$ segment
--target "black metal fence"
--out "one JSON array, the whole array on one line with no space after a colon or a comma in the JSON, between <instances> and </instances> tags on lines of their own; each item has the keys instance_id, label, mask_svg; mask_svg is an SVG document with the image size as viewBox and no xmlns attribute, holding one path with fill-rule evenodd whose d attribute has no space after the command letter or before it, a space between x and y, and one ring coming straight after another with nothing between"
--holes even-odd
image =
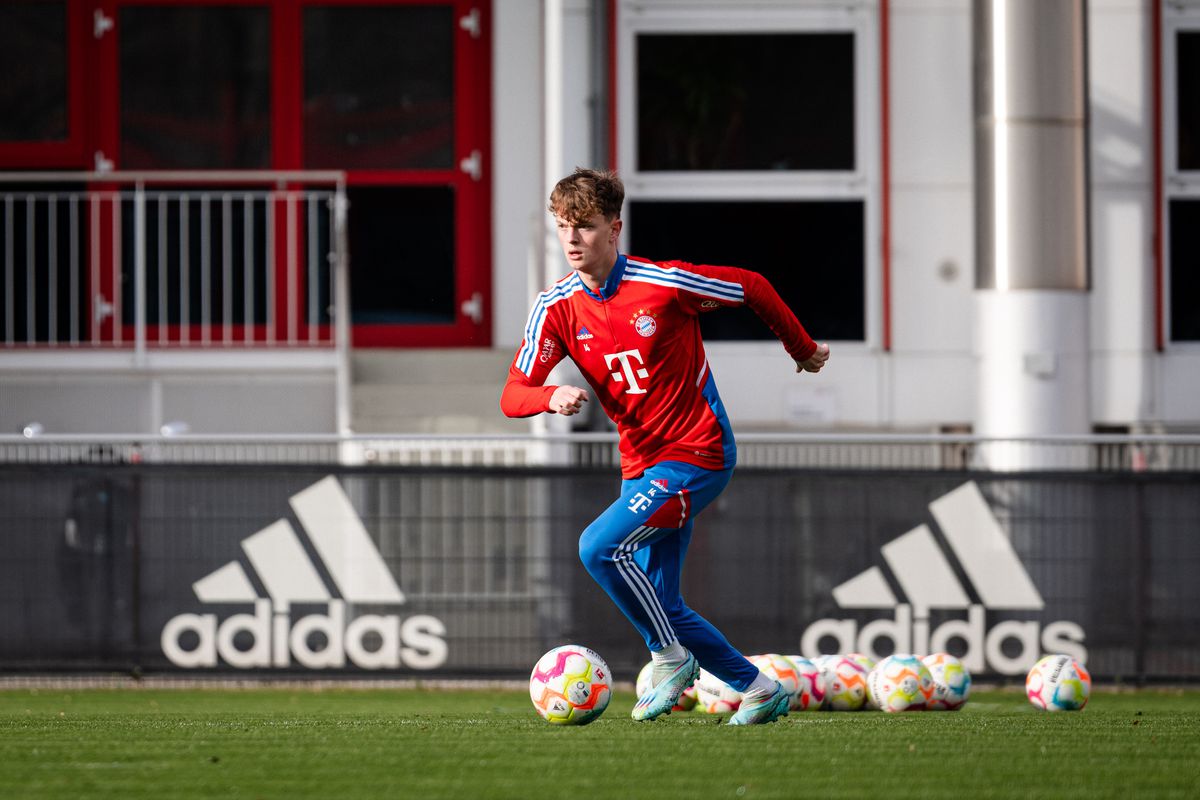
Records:
<instances>
[{"instance_id":1,"label":"black metal fence","mask_svg":"<svg viewBox=\"0 0 1200 800\"><path fill-rule=\"evenodd\" d=\"M619 677L630 681L647 656L638 636L585 573L575 554L578 533L617 496L618 481L611 469L350 467L333 465L0 463L0 668L7 671L104 670L213 674L520 678L549 647L575 640L604 654ZM1173 681L1200 679L1200 475L1194 473L1006 472L752 468L740 468L728 489L697 521L684 576L684 597L745 652L950 651L965 658L979 676L1018 678L1043 651L1077 652L1101 679Z\"/></svg>"}]
</instances>

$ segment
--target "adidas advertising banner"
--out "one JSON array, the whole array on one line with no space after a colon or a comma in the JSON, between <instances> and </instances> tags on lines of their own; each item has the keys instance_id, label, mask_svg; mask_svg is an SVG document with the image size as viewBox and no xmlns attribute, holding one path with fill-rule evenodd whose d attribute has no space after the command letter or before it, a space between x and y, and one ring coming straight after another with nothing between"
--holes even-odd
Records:
<instances>
[{"instance_id":1,"label":"adidas advertising banner","mask_svg":"<svg viewBox=\"0 0 1200 800\"><path fill-rule=\"evenodd\" d=\"M577 562L577 535L615 496L620 481L608 472L353 470L295 467L24 467L0 466L0 666L12 670L128 670L275 675L520 678L544 650L568 640L586 643L631 678L647 657L639 638ZM1200 488L1194 475L1015 475L739 470L726 492L696 521L683 577L685 599L747 653L952 652L978 676L1015 680L1043 653L1069 653L1102 677L1159 680L1200 679Z\"/></svg>"}]
</instances>

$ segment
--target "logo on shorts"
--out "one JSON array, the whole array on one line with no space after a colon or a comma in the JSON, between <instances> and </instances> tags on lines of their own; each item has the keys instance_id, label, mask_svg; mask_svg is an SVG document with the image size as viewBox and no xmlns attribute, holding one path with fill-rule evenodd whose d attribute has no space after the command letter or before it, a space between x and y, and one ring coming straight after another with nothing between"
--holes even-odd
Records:
<instances>
[{"instance_id":1,"label":"logo on shorts","mask_svg":"<svg viewBox=\"0 0 1200 800\"><path fill-rule=\"evenodd\" d=\"M663 492L668 492L668 481L665 479L652 479L650 482L652 486Z\"/></svg>"},{"instance_id":2,"label":"logo on shorts","mask_svg":"<svg viewBox=\"0 0 1200 800\"><path fill-rule=\"evenodd\" d=\"M644 337L651 337L657 330L656 313L643 309L638 309L632 316L630 321L637 333Z\"/></svg>"},{"instance_id":3,"label":"logo on shorts","mask_svg":"<svg viewBox=\"0 0 1200 800\"><path fill-rule=\"evenodd\" d=\"M704 300L700 305L701 308L706 309L713 309L718 308L722 305L718 302L713 300Z\"/></svg>"}]
</instances>

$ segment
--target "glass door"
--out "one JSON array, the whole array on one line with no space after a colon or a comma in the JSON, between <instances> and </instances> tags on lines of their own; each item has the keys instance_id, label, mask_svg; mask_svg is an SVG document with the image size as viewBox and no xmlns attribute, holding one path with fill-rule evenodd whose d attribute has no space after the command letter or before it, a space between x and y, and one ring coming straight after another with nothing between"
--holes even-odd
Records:
<instances>
[{"instance_id":1,"label":"glass door","mask_svg":"<svg viewBox=\"0 0 1200 800\"><path fill-rule=\"evenodd\" d=\"M306 2L301 12L302 76L300 147L304 169L348 169L351 304L354 346L487 346L490 342L489 125L489 41L486 4L462 2L431 3L347 2Z\"/></svg>"},{"instance_id":2,"label":"glass door","mask_svg":"<svg viewBox=\"0 0 1200 800\"><path fill-rule=\"evenodd\" d=\"M0 164L5 169L80 169L90 167L86 146L86 83L89 32L83 0L39 0L41 1L0 4L0 52L4 53L4 77L0 91Z\"/></svg>"},{"instance_id":3,"label":"glass door","mask_svg":"<svg viewBox=\"0 0 1200 800\"><path fill-rule=\"evenodd\" d=\"M32 0L0 4L0 50L4 76L0 83L0 172L77 171L91 168L88 146L87 65L91 37L82 0ZM0 342L4 346L45 346L62 341L77 345L90 339L87 275L81 264L82 243L86 240L87 219L75 197L83 187L78 182L8 181L0 184Z\"/></svg>"},{"instance_id":4,"label":"glass door","mask_svg":"<svg viewBox=\"0 0 1200 800\"><path fill-rule=\"evenodd\" d=\"M134 1L119 2L111 10L113 27L102 43L103 104L106 111L101 138L103 157L120 171L270 170L274 165L272 14L269 5L199 2L166 4ZM117 247L99 247L106 262L99 270L99 293L113 304L114 341L132 339L137 310L135 241L144 236L144 302L148 342L157 346L245 346L288 338L286 292L268 291L272 286L305 288L287 275L289 264L271 243L270 220L282 215L283 203L246 193L249 187L226 184L190 184L183 182L152 185L139 198L125 183L101 203L100 235L115 238Z\"/></svg>"},{"instance_id":5,"label":"glass door","mask_svg":"<svg viewBox=\"0 0 1200 800\"><path fill-rule=\"evenodd\" d=\"M102 0L96 13L109 25L99 36L97 162L117 170L335 170L347 173L350 302L353 346L486 346L490 344L490 77L489 2L392 0ZM147 275L147 293L186 298L161 304L147 322L167 326L166 341L196 341L189 325L202 318L234 330L234 336L291 338L284 322L292 304L319 309L304 325L328 327L327 300L308 285L328 286L328 209L319 204L210 200L208 207L181 188L146 213L147 243L162 250L168 265L159 276ZM111 338L121 342L133 321L132 255L102 246L99 293L114 307ZM121 201L110 210L114 229L133 225L132 207ZM197 266L211 261L215 265L206 279ZM278 190L301 192L311 187L288 184ZM286 294L289 286L300 286L298 297ZM196 227L207 212L208 227Z\"/></svg>"}]
</instances>

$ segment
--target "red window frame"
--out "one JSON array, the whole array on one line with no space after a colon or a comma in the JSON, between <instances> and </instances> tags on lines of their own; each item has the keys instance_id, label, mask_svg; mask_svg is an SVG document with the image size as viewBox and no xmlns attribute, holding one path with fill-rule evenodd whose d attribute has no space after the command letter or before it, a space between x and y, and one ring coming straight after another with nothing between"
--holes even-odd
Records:
<instances>
[{"instance_id":1,"label":"red window frame","mask_svg":"<svg viewBox=\"0 0 1200 800\"><path fill-rule=\"evenodd\" d=\"M491 171L491 0L453 0L435 4L451 6L454 22L455 125L454 134L454 166L445 170L352 170L347 173L349 186L452 186L455 197L455 322L450 324L353 324L351 341L355 347L388 347L491 346L491 227L490 223ZM429 5L428 0L300 0L300 6ZM293 144L297 162L303 150L298 108L303 94L301 83L296 83L296 138ZM476 181L460 166L477 151L483 171ZM482 312L478 323L464 312L464 306L481 297ZM478 39L464 21L477 14ZM301 11L297 9L297 49L302 41ZM297 70L302 77L301 53L295 53Z\"/></svg>"},{"instance_id":2,"label":"red window frame","mask_svg":"<svg viewBox=\"0 0 1200 800\"><path fill-rule=\"evenodd\" d=\"M491 79L491 0L445 0L436 4L451 7L454 21L455 118L454 167L438 170L348 170L346 186L451 186L455 195L455 322L447 324L352 324L353 347L403 347L490 346L491 342ZM72 120L87 93L95 96L95 109L86 115L97 120L95 129L89 132L94 148L120 170L119 28L121 7L150 5L257 6L271 9L271 168L277 170L303 170L303 11L305 7L430 5L430 0L157 0L100 0L95 10L116 24L93 45L95 66L93 92L76 91L75 81L82 81L86 71L83 58L72 60ZM82 0L68 0L71 37L82 37L92 17ZM285 250L277 247L274 267L276 286L285 286L289 280ZM459 165L478 152L483 173L476 180ZM102 268L100 292L113 299L111 264ZM463 310L479 297L483 312L476 321ZM276 319L283 319L283 292L276 298ZM109 324L101 335L110 342L114 333ZM477 19L477 37L464 20ZM85 48L72 38L72 51ZM178 334L172 330L168 338L178 342ZM276 214L276 225L283 225L282 214ZM132 338L132 331L116 334Z\"/></svg>"},{"instance_id":3,"label":"red window frame","mask_svg":"<svg viewBox=\"0 0 1200 800\"><path fill-rule=\"evenodd\" d=\"M270 169L284 169L279 154L280 96L286 94L289 76L281 70L279 50L288 43L282 26L293 3L281 0L100 0L95 11L112 22L95 46L96 125L93 138L97 162L102 157L115 170L121 170L120 89L120 63L121 9L142 6L210 7L235 6L267 8L270 17L272 132ZM289 299L283 287L300 280L301 293L290 300L302 308L308 303L302 283L307 237L298 233L295 275L289 275L287 247L277 245L272 267L277 291L273 310L274 326L233 324L217 339L213 334L220 326L193 322L185 326L177 323L149 326L146 333L147 345L223 347L233 345L263 345L292 338L301 343L309 339L309 327L303 319L293 324L287 317ZM92 234L100 237L98 283L92 291L112 303L113 313L99 325L99 341L120 346L135 340L135 326L123 321L124 296L116 284L114 260L121 258L124 241L114 247L110 234L117 212L111 203L104 202L99 213L100 228ZM274 204L276 242L285 242L287 205L282 199ZM131 187L99 181L89 185L91 191L129 191ZM321 325L313 332L318 341L331 342L329 325ZM284 189L302 188L288 183ZM205 184L209 188L218 188L217 184Z\"/></svg>"},{"instance_id":4,"label":"red window frame","mask_svg":"<svg viewBox=\"0 0 1200 800\"><path fill-rule=\"evenodd\" d=\"M91 50L93 17L84 0L62 0L66 10L67 84L67 137L61 140L45 141L0 141L0 162L5 168L16 167L26 169L89 169L91 165L87 146L92 132L87 129L87 120L91 117L89 105L88 66L93 56Z\"/></svg>"}]
</instances>

